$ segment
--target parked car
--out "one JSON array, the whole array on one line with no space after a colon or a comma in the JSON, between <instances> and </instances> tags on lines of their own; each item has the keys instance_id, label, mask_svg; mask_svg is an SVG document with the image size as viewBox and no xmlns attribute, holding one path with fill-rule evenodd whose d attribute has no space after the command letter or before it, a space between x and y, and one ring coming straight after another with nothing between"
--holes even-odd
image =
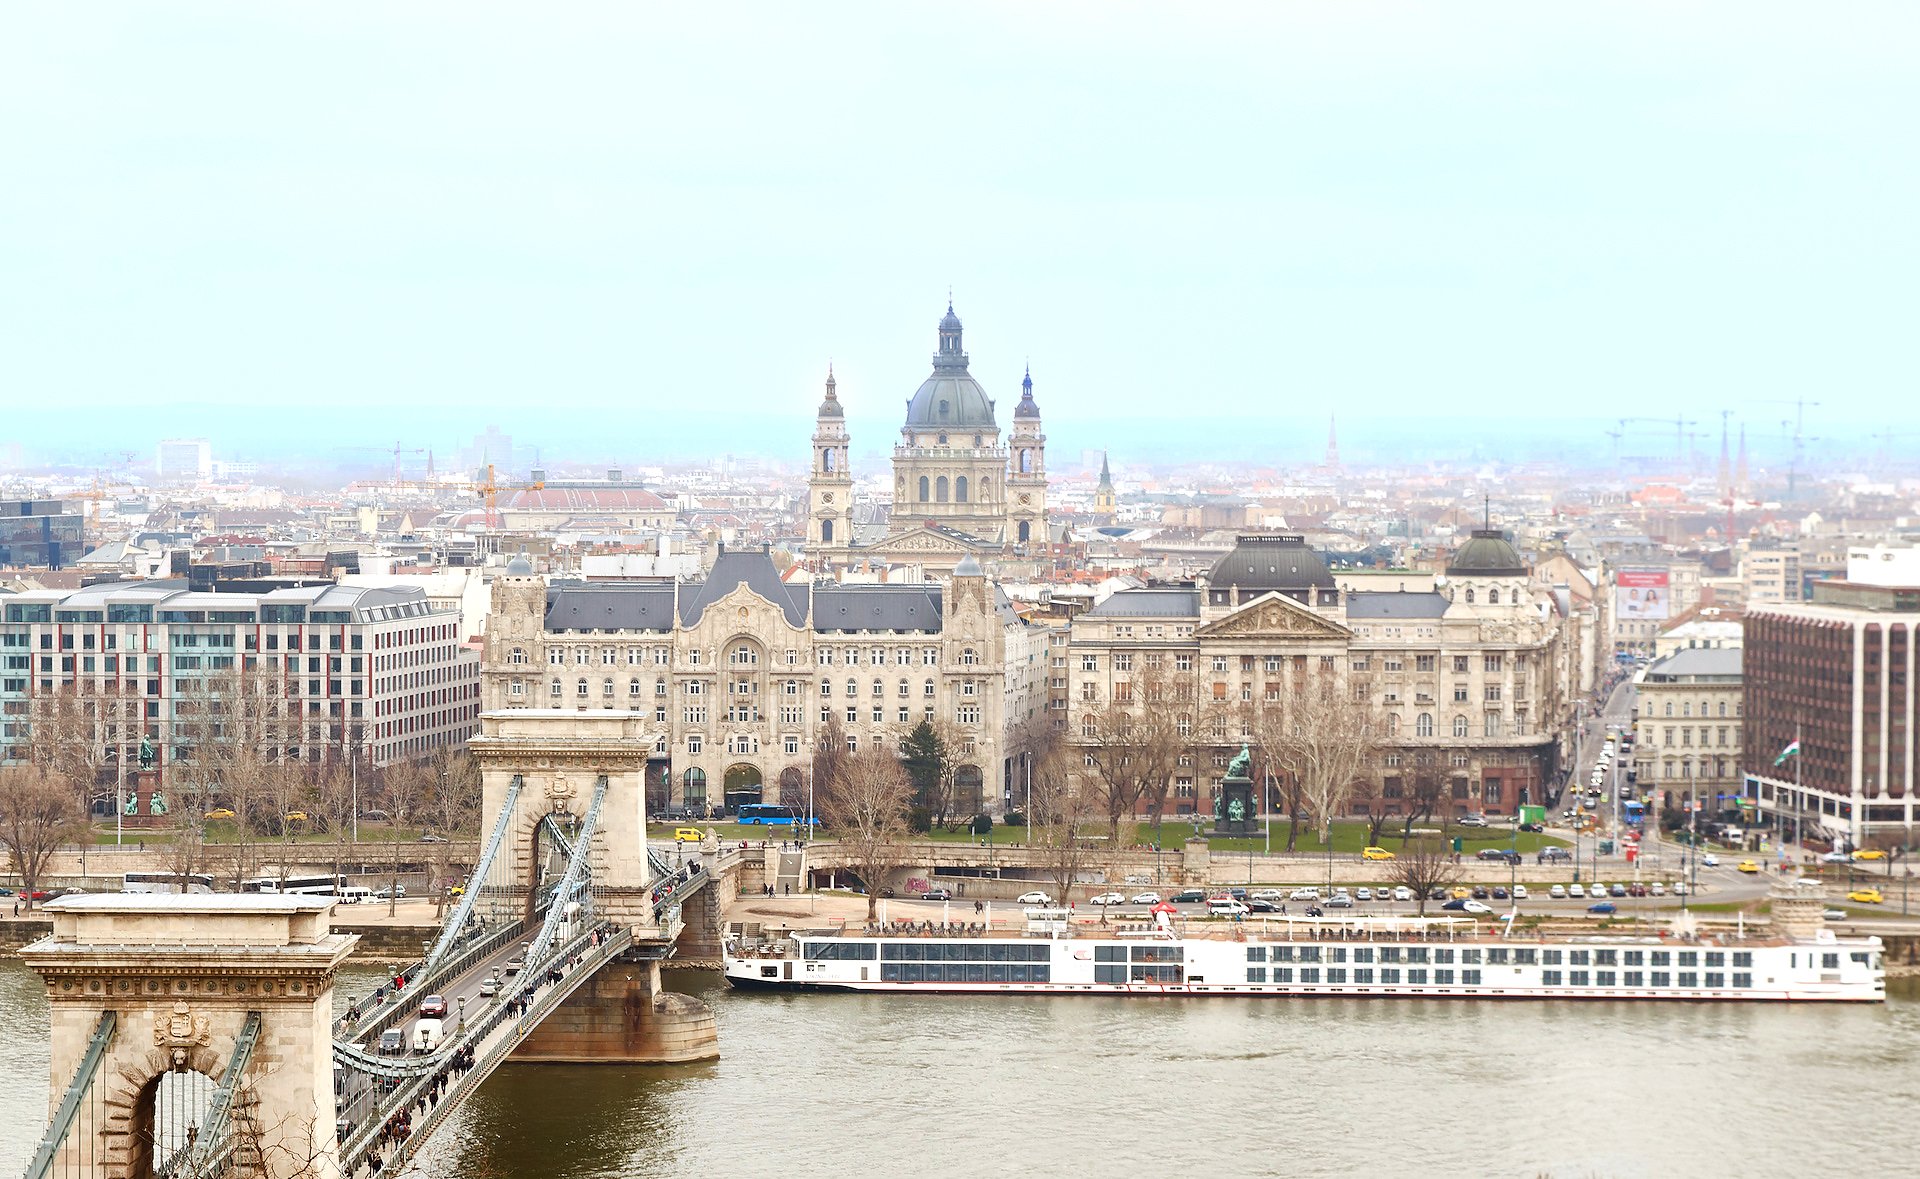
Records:
<instances>
[{"instance_id":1,"label":"parked car","mask_svg":"<svg viewBox=\"0 0 1920 1179\"><path fill-rule=\"evenodd\" d=\"M1294 901L1316 901L1321 899L1321 893L1319 889L1314 887L1295 888L1288 898Z\"/></svg>"},{"instance_id":2,"label":"parked car","mask_svg":"<svg viewBox=\"0 0 1920 1179\"><path fill-rule=\"evenodd\" d=\"M1659 881L1654 881L1648 887L1648 891L1651 896L1657 897L1666 895L1666 889L1664 883Z\"/></svg>"},{"instance_id":3,"label":"parked car","mask_svg":"<svg viewBox=\"0 0 1920 1179\"><path fill-rule=\"evenodd\" d=\"M1579 899L1584 899L1586 895L1586 891L1585 886L1577 882L1568 886L1567 891L1567 895L1572 898Z\"/></svg>"},{"instance_id":4,"label":"parked car","mask_svg":"<svg viewBox=\"0 0 1920 1179\"><path fill-rule=\"evenodd\" d=\"M1473 892L1471 887L1463 885L1459 885L1452 888L1450 892L1452 899L1467 899L1471 897Z\"/></svg>"},{"instance_id":5,"label":"parked car","mask_svg":"<svg viewBox=\"0 0 1920 1179\"><path fill-rule=\"evenodd\" d=\"M934 888L921 895L921 899L929 901L951 902L954 898L952 891L946 888Z\"/></svg>"},{"instance_id":6,"label":"parked car","mask_svg":"<svg viewBox=\"0 0 1920 1179\"><path fill-rule=\"evenodd\" d=\"M1617 912L1617 906L1611 901L1601 901L1588 906L1587 912L1597 914L1612 914Z\"/></svg>"},{"instance_id":7,"label":"parked car","mask_svg":"<svg viewBox=\"0 0 1920 1179\"><path fill-rule=\"evenodd\" d=\"M1471 895L1473 899L1480 900L1490 899L1491 893L1488 887L1483 885L1476 885L1471 890Z\"/></svg>"},{"instance_id":8,"label":"parked car","mask_svg":"<svg viewBox=\"0 0 1920 1179\"><path fill-rule=\"evenodd\" d=\"M1428 893L1428 899L1433 900L1447 900L1452 895L1447 888L1440 886L1433 886Z\"/></svg>"},{"instance_id":9,"label":"parked car","mask_svg":"<svg viewBox=\"0 0 1920 1179\"><path fill-rule=\"evenodd\" d=\"M1512 899L1519 900L1529 899L1529 892L1527 887L1523 884L1516 884L1512 890Z\"/></svg>"},{"instance_id":10,"label":"parked car","mask_svg":"<svg viewBox=\"0 0 1920 1179\"><path fill-rule=\"evenodd\" d=\"M1195 889L1186 889L1172 895L1169 899L1172 904L1193 904L1204 903L1208 897L1203 890Z\"/></svg>"},{"instance_id":11,"label":"parked car","mask_svg":"<svg viewBox=\"0 0 1920 1179\"><path fill-rule=\"evenodd\" d=\"M1089 897L1089 903L1093 905L1102 906L1120 905L1126 903L1126 898L1118 892L1108 892Z\"/></svg>"},{"instance_id":12,"label":"parked car","mask_svg":"<svg viewBox=\"0 0 1920 1179\"><path fill-rule=\"evenodd\" d=\"M1134 895L1131 899L1131 903L1137 905L1153 905L1161 903L1161 896L1155 892L1149 891Z\"/></svg>"},{"instance_id":13,"label":"parked car","mask_svg":"<svg viewBox=\"0 0 1920 1179\"><path fill-rule=\"evenodd\" d=\"M1552 885L1549 891L1549 896L1554 899L1566 899L1569 895L1566 887L1557 883Z\"/></svg>"},{"instance_id":14,"label":"parked car","mask_svg":"<svg viewBox=\"0 0 1920 1179\"><path fill-rule=\"evenodd\" d=\"M1354 907L1354 901L1351 895L1343 892L1337 892L1325 900L1324 905L1328 908L1334 908L1349 909Z\"/></svg>"},{"instance_id":15,"label":"parked car","mask_svg":"<svg viewBox=\"0 0 1920 1179\"><path fill-rule=\"evenodd\" d=\"M1362 855L1363 859L1371 861L1387 861L1397 858L1395 853L1387 849L1376 846L1363 847Z\"/></svg>"},{"instance_id":16,"label":"parked car","mask_svg":"<svg viewBox=\"0 0 1920 1179\"><path fill-rule=\"evenodd\" d=\"M1392 900L1400 902L1405 902L1414 900L1414 895L1411 889L1406 886L1397 886L1393 889L1392 896Z\"/></svg>"},{"instance_id":17,"label":"parked car","mask_svg":"<svg viewBox=\"0 0 1920 1179\"><path fill-rule=\"evenodd\" d=\"M1510 895L1508 889L1504 886L1496 886L1491 891L1491 895L1492 899L1505 900L1510 899Z\"/></svg>"},{"instance_id":18,"label":"parked car","mask_svg":"<svg viewBox=\"0 0 1920 1179\"><path fill-rule=\"evenodd\" d=\"M1024 905L1032 905L1047 906L1053 903L1052 899L1045 891L1035 890L1020 895L1016 899L1016 903Z\"/></svg>"},{"instance_id":19,"label":"parked car","mask_svg":"<svg viewBox=\"0 0 1920 1179\"><path fill-rule=\"evenodd\" d=\"M1355 890L1354 897L1357 901L1364 902L1371 902L1374 898L1373 893L1371 888L1366 886L1360 886Z\"/></svg>"},{"instance_id":20,"label":"parked car","mask_svg":"<svg viewBox=\"0 0 1920 1179\"><path fill-rule=\"evenodd\" d=\"M445 1018L448 1008L447 1002L444 996L439 994L430 994L423 997L420 1001L418 1014L422 1017L440 1019Z\"/></svg>"},{"instance_id":21,"label":"parked car","mask_svg":"<svg viewBox=\"0 0 1920 1179\"><path fill-rule=\"evenodd\" d=\"M1628 896L1628 891L1624 884L1616 882L1610 885L1608 890L1610 896L1619 898Z\"/></svg>"},{"instance_id":22,"label":"parked car","mask_svg":"<svg viewBox=\"0 0 1920 1179\"><path fill-rule=\"evenodd\" d=\"M1634 897L1645 897L1649 895L1649 889L1647 884L1636 882L1627 886L1627 895Z\"/></svg>"},{"instance_id":23,"label":"parked car","mask_svg":"<svg viewBox=\"0 0 1920 1179\"><path fill-rule=\"evenodd\" d=\"M1250 899L1277 901L1285 899L1285 895L1280 889L1272 888L1263 888L1252 891L1249 895Z\"/></svg>"},{"instance_id":24,"label":"parked car","mask_svg":"<svg viewBox=\"0 0 1920 1179\"><path fill-rule=\"evenodd\" d=\"M1673 896L1687 896L1692 890L1687 883L1683 881L1677 881L1669 888Z\"/></svg>"}]
</instances>

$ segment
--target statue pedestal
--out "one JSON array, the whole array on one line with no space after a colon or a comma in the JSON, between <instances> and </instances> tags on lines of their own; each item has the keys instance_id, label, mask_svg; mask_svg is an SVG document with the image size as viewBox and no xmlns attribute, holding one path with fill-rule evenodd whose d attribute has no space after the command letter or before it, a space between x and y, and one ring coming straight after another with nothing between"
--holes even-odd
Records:
<instances>
[{"instance_id":1,"label":"statue pedestal","mask_svg":"<svg viewBox=\"0 0 1920 1179\"><path fill-rule=\"evenodd\" d=\"M121 800L123 804L132 803L131 809L122 809L121 826L127 829L154 829L169 826L172 821L165 813L155 813L153 809L153 796L159 788L159 774L155 771L143 768L129 776ZM177 799L167 799L168 806L177 805Z\"/></svg>"},{"instance_id":2,"label":"statue pedestal","mask_svg":"<svg viewBox=\"0 0 1920 1179\"><path fill-rule=\"evenodd\" d=\"M1253 784L1248 777L1229 775L1222 783L1212 836L1234 838L1256 838L1261 834L1254 794Z\"/></svg>"}]
</instances>

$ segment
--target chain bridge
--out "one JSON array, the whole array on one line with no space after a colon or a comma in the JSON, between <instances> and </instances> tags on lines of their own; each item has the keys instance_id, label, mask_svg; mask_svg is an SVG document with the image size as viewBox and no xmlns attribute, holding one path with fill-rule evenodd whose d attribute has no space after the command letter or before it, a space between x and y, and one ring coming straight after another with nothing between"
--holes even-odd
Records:
<instances>
[{"instance_id":1,"label":"chain bridge","mask_svg":"<svg viewBox=\"0 0 1920 1179\"><path fill-rule=\"evenodd\" d=\"M336 1015L332 979L358 939L331 929L329 898L273 895L102 895L69 897L48 904L55 930L22 953L46 981L52 1009L50 1121L26 1176L114 1179L283 1179L371 1175L405 1162L504 1061L677 1062L717 1055L713 1015L700 1001L662 989L660 967L684 935L709 945L717 935L716 877L732 873L731 853L711 851L677 866L646 848L643 771L651 740L629 713L530 711L487 713L472 748L482 767L484 812L492 820L472 874L429 950L379 989Z\"/></svg>"}]
</instances>

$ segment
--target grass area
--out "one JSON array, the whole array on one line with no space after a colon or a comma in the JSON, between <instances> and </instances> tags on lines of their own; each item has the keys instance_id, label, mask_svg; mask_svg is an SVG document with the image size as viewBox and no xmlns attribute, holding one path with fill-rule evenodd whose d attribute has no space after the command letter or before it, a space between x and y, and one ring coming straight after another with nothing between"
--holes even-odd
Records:
<instances>
[{"instance_id":1,"label":"grass area","mask_svg":"<svg viewBox=\"0 0 1920 1179\"><path fill-rule=\"evenodd\" d=\"M1463 840L1463 855L1470 856L1483 848L1514 848L1528 856L1546 846L1567 846L1564 840L1521 831L1515 839L1512 829L1447 826L1440 838ZM1185 819L1164 821L1158 829L1146 823L1121 825L1120 842L1123 847L1151 847L1157 842L1164 851L1178 853L1194 830L1190 821ZM791 837L789 828L730 824L694 824L703 832L711 827L723 842L778 840ZM1367 844L1367 824L1343 821L1333 824L1332 851L1337 855L1357 856ZM1204 827L1202 833L1215 854L1268 850L1267 840L1206 837ZM1026 827L995 825L990 839L997 846L1015 846L1026 843ZM1302 825L1295 846L1296 853L1323 854L1326 849L1316 829ZM969 843L979 839L964 827L958 830L937 829L921 837L940 842ZM1268 823L1273 853L1286 851L1288 826L1283 820ZM1401 848L1400 827L1390 825L1381 831L1381 845L1391 851ZM1085 824L1083 831L1103 844L1108 836L1108 824ZM1438 820L1416 825L1416 833L1423 829L1441 830Z\"/></svg>"}]
</instances>

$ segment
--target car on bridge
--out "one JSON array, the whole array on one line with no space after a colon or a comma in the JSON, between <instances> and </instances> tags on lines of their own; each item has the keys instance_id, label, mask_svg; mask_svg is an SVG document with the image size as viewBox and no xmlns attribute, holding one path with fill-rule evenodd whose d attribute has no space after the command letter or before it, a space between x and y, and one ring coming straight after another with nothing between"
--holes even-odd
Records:
<instances>
[{"instance_id":1,"label":"car on bridge","mask_svg":"<svg viewBox=\"0 0 1920 1179\"><path fill-rule=\"evenodd\" d=\"M496 973L483 980L480 985L479 994L484 998L492 998L498 994L503 984L500 976Z\"/></svg>"},{"instance_id":2,"label":"car on bridge","mask_svg":"<svg viewBox=\"0 0 1920 1179\"><path fill-rule=\"evenodd\" d=\"M403 1053L405 1049L405 1035L403 1031L397 1028L384 1030L380 1035L377 1052L381 1055L394 1055Z\"/></svg>"},{"instance_id":3,"label":"car on bridge","mask_svg":"<svg viewBox=\"0 0 1920 1179\"><path fill-rule=\"evenodd\" d=\"M424 1018L444 1019L448 1010L448 1005L444 996L439 994L430 994L421 998L419 1006L419 1015Z\"/></svg>"}]
</instances>

